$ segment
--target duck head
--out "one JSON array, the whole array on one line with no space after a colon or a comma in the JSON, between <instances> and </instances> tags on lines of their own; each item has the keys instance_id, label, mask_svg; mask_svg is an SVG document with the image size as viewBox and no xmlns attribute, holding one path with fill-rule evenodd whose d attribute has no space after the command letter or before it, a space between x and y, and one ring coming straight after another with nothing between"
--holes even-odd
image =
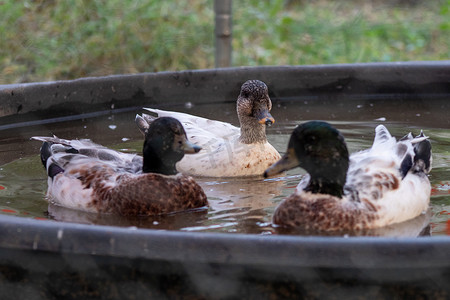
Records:
<instances>
[{"instance_id":1,"label":"duck head","mask_svg":"<svg viewBox=\"0 0 450 300\"><path fill-rule=\"evenodd\" d=\"M146 132L143 150L143 172L146 173L152 172L167 175L173 175L177 174L175 164L183 158L185 154L191 154L198 153L202 148L189 142L182 124L176 119L169 117L161 117L153 121Z\"/></svg>"},{"instance_id":2,"label":"duck head","mask_svg":"<svg viewBox=\"0 0 450 300\"><path fill-rule=\"evenodd\" d=\"M296 167L300 167L304 169L309 173L311 178L305 190L315 193L329 194L334 196L341 197L343 193L343 187L345 183L349 164L349 156L347 147L344 138L339 131L326 122L318 121L311 121L298 126L291 135L286 153L281 159L265 171L264 176L268 177Z\"/></svg>"},{"instance_id":3,"label":"duck head","mask_svg":"<svg viewBox=\"0 0 450 300\"><path fill-rule=\"evenodd\" d=\"M265 83L259 80L248 80L242 85L240 93L237 100L237 113L239 118L241 131L240 141L247 144L261 142L261 143L266 142L265 126L270 126L275 122L274 118L271 116L270 111L272 107L272 103L268 93L268 89Z\"/></svg>"}]
</instances>

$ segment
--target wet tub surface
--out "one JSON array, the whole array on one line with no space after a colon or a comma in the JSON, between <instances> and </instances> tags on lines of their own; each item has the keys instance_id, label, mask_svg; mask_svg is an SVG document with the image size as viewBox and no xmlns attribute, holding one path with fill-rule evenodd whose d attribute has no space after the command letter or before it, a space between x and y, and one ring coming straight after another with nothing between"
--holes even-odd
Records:
<instances>
[{"instance_id":1,"label":"wet tub surface","mask_svg":"<svg viewBox=\"0 0 450 300\"><path fill-rule=\"evenodd\" d=\"M190 212L171 215L141 218L125 218L113 215L90 214L48 204L45 198L47 183L46 175L38 156L40 143L28 140L31 136L54 134L62 138L88 138L97 143L126 152L141 152L143 138L134 123L134 117L141 109L131 109L123 112L106 112L95 117L89 117L63 122L49 122L45 124L20 124L0 127L0 213L22 217L76 223L142 227L155 229L197 232L249 233L258 234L301 234L316 235L319 233L286 232L272 226L271 217L276 206L282 199L294 192L295 187L305 172L298 168L290 171L283 176L268 179L258 178L197 178L197 182L202 186L208 197L210 207L208 211ZM417 135L421 129L431 138L433 150L433 169L430 176L432 191L430 211L410 221L367 232L335 233L339 235L405 236L411 237L426 235L437 236L450 235L450 166L449 150L450 138L447 101L393 101L388 99L339 101L311 101L292 99L272 99L274 103L272 114L277 122L267 130L269 140L281 154L285 152L291 130L298 124L307 120L319 119L328 121L339 129L345 136L350 152L366 149L372 144L376 125L383 123L397 139L410 131ZM185 112L238 125L234 102L217 104L164 106L159 108Z\"/></svg>"}]
</instances>

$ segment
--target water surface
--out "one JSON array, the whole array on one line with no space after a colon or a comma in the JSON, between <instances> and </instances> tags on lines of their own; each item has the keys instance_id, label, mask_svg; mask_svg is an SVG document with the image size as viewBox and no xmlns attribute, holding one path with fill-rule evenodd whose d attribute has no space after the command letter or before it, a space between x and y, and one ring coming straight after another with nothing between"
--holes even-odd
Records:
<instances>
[{"instance_id":1,"label":"water surface","mask_svg":"<svg viewBox=\"0 0 450 300\"><path fill-rule=\"evenodd\" d=\"M271 217L275 208L280 201L292 193L304 173L302 169L294 169L279 177L267 179L259 178L196 178L208 197L210 208L206 211L198 211L165 216L129 218L80 212L48 204L45 198L47 183L46 175L39 158L39 142L29 140L30 136L54 134L62 138L88 138L97 143L126 152L141 152L143 138L134 124L134 115L142 111L137 109L125 112L106 113L100 116L69 121L27 125L0 130L0 213L38 219L80 223L143 227L156 229L207 232L270 234L319 234L307 232L288 232L271 225ZM429 235L433 236L450 235L450 163L449 154L450 136L447 104L443 101L421 101L397 102L381 99L374 101L354 99L346 102L330 101L300 101L286 99L280 100L275 99L272 113L276 120L275 124L268 129L268 139L281 154L285 152L290 133L296 125L308 120L319 119L327 121L337 127L345 137L351 153L371 146L376 125L382 123L398 138L411 131L417 135L421 128L431 139L433 150L433 168L430 178L433 187L430 211L413 220L381 229L361 232L335 233L339 235L409 236ZM238 125L234 102L222 104L162 107L166 109L186 112Z\"/></svg>"}]
</instances>

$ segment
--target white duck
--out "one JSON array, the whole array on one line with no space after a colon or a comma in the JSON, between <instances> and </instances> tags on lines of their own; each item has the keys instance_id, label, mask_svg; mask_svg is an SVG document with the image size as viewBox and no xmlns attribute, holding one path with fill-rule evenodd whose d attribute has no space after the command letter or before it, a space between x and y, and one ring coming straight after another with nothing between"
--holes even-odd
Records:
<instances>
[{"instance_id":1,"label":"white duck","mask_svg":"<svg viewBox=\"0 0 450 300\"><path fill-rule=\"evenodd\" d=\"M397 141L382 124L377 127L373 145L370 149L353 154L349 157L345 141L341 133L326 122L312 121L298 126L292 133L286 155L264 173L266 177L299 166L305 169L308 173L300 183L295 193L280 203L276 209L273 218L273 223L281 226L323 231L342 230L356 230L381 227L415 218L428 209L431 186L427 176L431 168L431 143L422 133L415 138L410 134Z\"/></svg>"},{"instance_id":2,"label":"white duck","mask_svg":"<svg viewBox=\"0 0 450 300\"><path fill-rule=\"evenodd\" d=\"M278 151L267 141L265 129L276 121L270 114L272 105L266 84L258 80L248 80L242 86L237 101L237 111L241 128L236 127L228 123L217 121L182 113L146 108L145 109L156 114L160 117L169 116L178 119L183 125L190 140L202 148L201 152L194 157L185 156L177 165L177 170L182 173L196 176L219 177L259 176L271 165L281 157ZM142 117L137 115L135 121L141 131L145 133L150 123L157 118L142 113Z\"/></svg>"}]
</instances>

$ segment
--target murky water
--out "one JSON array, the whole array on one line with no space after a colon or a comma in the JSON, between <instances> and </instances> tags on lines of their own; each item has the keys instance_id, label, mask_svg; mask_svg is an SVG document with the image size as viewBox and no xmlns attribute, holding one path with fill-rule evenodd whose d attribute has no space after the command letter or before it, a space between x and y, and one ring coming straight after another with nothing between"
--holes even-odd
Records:
<instances>
[{"instance_id":1,"label":"murky water","mask_svg":"<svg viewBox=\"0 0 450 300\"><path fill-rule=\"evenodd\" d=\"M158 229L206 232L273 234L291 233L271 226L271 216L277 204L293 192L304 171L300 169L291 170L282 177L268 179L258 178L196 178L206 192L210 205L209 210L162 216L130 219L111 215L90 214L50 205L44 200L47 184L46 174L38 157L40 142L29 141L30 136L54 134L63 138L90 138L95 142L121 151L141 152L143 138L134 124L134 115L141 111L137 109L126 112L112 114L108 113L95 117L64 122L50 122L46 124L23 124L17 127L7 128L0 126L0 213L22 217L78 223L144 227ZM386 100L371 101L354 99L343 103L337 102L295 101L286 100L274 100L273 115L277 122L268 129L268 139L280 152L284 153L290 133L296 125L306 120L319 119L328 121L337 127L344 135L351 153L371 146L376 125L380 123L385 124L394 136L400 137L410 131L416 134L422 129L431 137L433 152L433 168L430 177L433 186L430 211L414 220L372 231L337 234L388 236L450 235L450 126L448 118L448 104L444 101L431 101L397 102ZM170 110L183 111L206 117L238 124L234 103L195 106L189 109L183 106L162 107ZM294 234L313 234L296 232Z\"/></svg>"}]
</instances>

